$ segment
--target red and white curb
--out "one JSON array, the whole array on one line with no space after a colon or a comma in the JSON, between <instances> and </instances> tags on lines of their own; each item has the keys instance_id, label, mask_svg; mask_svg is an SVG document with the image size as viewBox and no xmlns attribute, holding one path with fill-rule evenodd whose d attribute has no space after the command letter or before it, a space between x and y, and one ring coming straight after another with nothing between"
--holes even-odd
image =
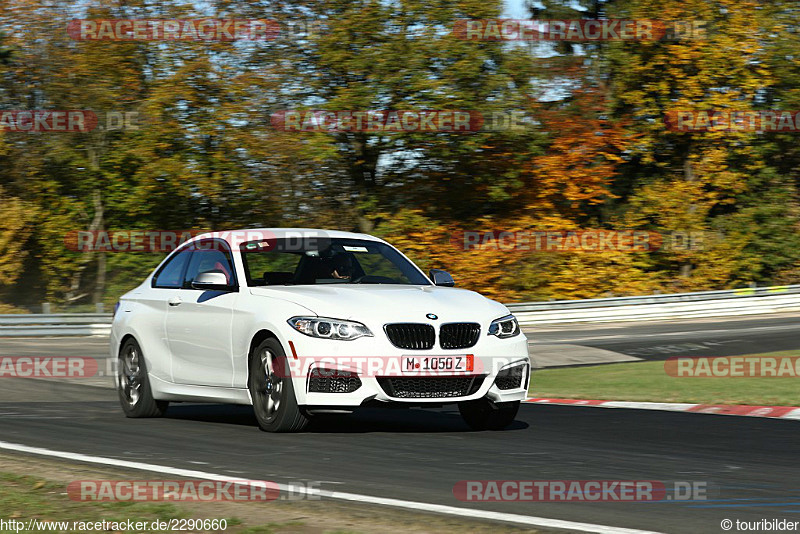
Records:
<instances>
[{"instance_id":1,"label":"red and white curb","mask_svg":"<svg viewBox=\"0 0 800 534\"><path fill-rule=\"evenodd\" d=\"M642 409L651 410L685 412L708 414L775 418L800 420L800 407L792 406L761 406L739 405L718 405L675 403L637 402L597 400L563 399L541 398L531 398L525 401L529 403L613 408Z\"/></svg>"}]
</instances>

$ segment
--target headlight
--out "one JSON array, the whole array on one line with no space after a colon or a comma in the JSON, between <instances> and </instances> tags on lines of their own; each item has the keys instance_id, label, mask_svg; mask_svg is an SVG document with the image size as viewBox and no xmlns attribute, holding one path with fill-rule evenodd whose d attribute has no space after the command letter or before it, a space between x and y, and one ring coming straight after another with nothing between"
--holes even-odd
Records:
<instances>
[{"instance_id":1,"label":"headlight","mask_svg":"<svg viewBox=\"0 0 800 534\"><path fill-rule=\"evenodd\" d=\"M352 340L364 336L373 337L372 332L364 325L358 322L320 317L295 317L288 320L288 322L293 328L299 332L312 337L339 340Z\"/></svg>"},{"instance_id":2,"label":"headlight","mask_svg":"<svg viewBox=\"0 0 800 534\"><path fill-rule=\"evenodd\" d=\"M495 320L489 325L488 334L496 336L499 338L509 338L518 335L520 331L519 325L516 319L513 315L509 315Z\"/></svg>"}]
</instances>

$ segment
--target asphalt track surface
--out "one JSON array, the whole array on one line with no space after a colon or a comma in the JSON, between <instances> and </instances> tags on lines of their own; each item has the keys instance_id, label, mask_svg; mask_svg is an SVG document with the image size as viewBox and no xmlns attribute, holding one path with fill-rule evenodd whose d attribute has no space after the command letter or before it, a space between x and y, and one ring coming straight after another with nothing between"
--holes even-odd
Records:
<instances>
[{"instance_id":1,"label":"asphalt track surface","mask_svg":"<svg viewBox=\"0 0 800 534\"><path fill-rule=\"evenodd\" d=\"M536 344L569 344L608 350L645 360L663 360L673 356L696 356L700 357L731 356L800 349L800 314L776 314L775 315L666 321L658 322L631 322L584 324L548 325L526 328L526 334L531 344L531 355L535 358Z\"/></svg>"},{"instance_id":2,"label":"asphalt track surface","mask_svg":"<svg viewBox=\"0 0 800 534\"><path fill-rule=\"evenodd\" d=\"M276 435L259 432L249 407L173 404L164 419L132 420L123 418L112 389L72 383L6 378L0 384L0 440L24 445L284 483L300 480L322 481L322 489L461 507L660 532L719 533L721 520L800 519L800 467L797 462L800 424L796 421L636 410L537 405L523 405L515 425L503 432L475 432L467 429L454 407L431 410L373 410L316 420L304 434ZM535 328L526 334L536 343L585 343L621 351L638 351L640 357L651 359L692 353L664 353L654 348L687 343L718 343L701 356L781 350L800 346L800 318L783 315L746 319ZM663 482L669 490L676 481L705 484L707 499L680 501L673 492L658 502L461 502L453 496L453 486L461 480L646 480ZM106 356L103 339L59 339L43 340L0 340L1 355L59 355Z\"/></svg>"}]
</instances>

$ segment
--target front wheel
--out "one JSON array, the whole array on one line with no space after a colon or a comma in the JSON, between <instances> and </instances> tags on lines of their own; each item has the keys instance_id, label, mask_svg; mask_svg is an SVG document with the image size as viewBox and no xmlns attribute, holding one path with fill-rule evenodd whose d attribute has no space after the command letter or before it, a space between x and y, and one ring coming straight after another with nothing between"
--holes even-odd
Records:
<instances>
[{"instance_id":1,"label":"front wheel","mask_svg":"<svg viewBox=\"0 0 800 534\"><path fill-rule=\"evenodd\" d=\"M141 349L135 339L131 338L124 343L119 353L116 384L120 403L125 415L130 418L161 417L166 410L169 403L165 401L160 401L153 399L146 365Z\"/></svg>"},{"instance_id":2,"label":"front wheel","mask_svg":"<svg viewBox=\"0 0 800 534\"><path fill-rule=\"evenodd\" d=\"M301 411L297 403L285 353L280 343L275 338L269 338L262 342L255 350L250 359L250 368L248 385L253 403L256 418L261 429L270 432L296 432L302 430L309 421Z\"/></svg>"},{"instance_id":3,"label":"front wheel","mask_svg":"<svg viewBox=\"0 0 800 534\"><path fill-rule=\"evenodd\" d=\"M476 400L461 402L458 405L460 414L466 423L474 430L501 430L509 426L514 420L516 416L520 405L520 401L507 402L501 403L495 403L484 397Z\"/></svg>"}]
</instances>

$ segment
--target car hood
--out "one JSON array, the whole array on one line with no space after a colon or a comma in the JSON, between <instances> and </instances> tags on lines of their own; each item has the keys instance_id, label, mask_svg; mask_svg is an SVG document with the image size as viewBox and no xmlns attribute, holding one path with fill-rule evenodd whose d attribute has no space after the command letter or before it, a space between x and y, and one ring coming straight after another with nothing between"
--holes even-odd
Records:
<instances>
[{"instance_id":1,"label":"car hood","mask_svg":"<svg viewBox=\"0 0 800 534\"><path fill-rule=\"evenodd\" d=\"M435 314L440 322L474 321L485 324L510 312L506 307L479 294L468 290L434 286L367 285L332 284L309 286L275 286L250 288L252 294L285 300L307 308L320 316L374 323L399 322L427 322L426 314Z\"/></svg>"}]
</instances>

